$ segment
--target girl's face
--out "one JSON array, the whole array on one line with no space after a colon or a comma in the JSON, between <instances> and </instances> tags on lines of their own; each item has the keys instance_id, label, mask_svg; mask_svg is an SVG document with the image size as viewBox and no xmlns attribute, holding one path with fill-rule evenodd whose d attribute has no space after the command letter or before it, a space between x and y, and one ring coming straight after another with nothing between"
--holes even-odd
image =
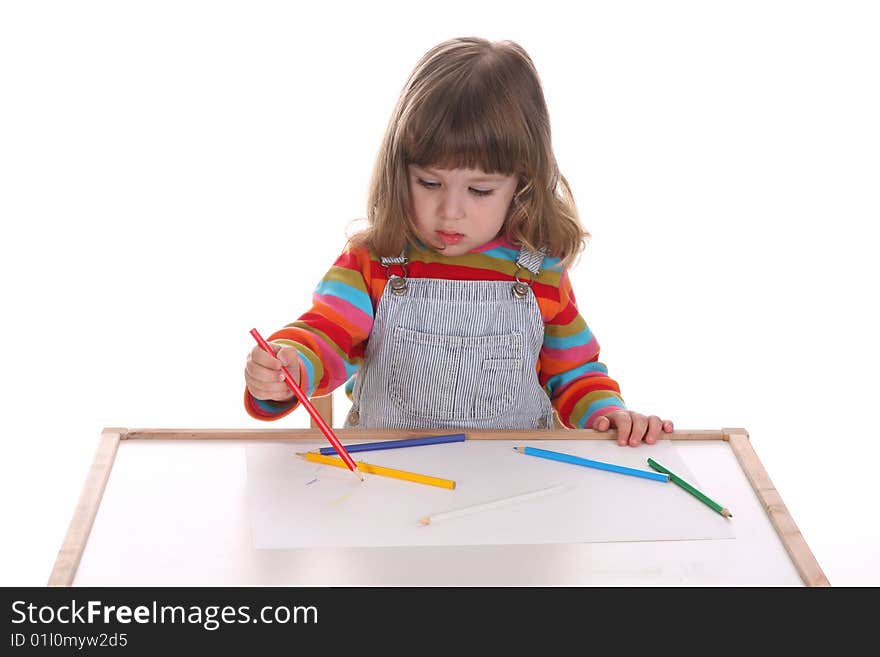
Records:
<instances>
[{"instance_id":1,"label":"girl's face","mask_svg":"<svg viewBox=\"0 0 880 657\"><path fill-rule=\"evenodd\" d=\"M519 179L514 175L489 174L477 169L443 169L408 165L410 195L416 231L421 240L426 244L442 250L442 254L452 256L461 255L481 246L498 236L506 217Z\"/></svg>"}]
</instances>

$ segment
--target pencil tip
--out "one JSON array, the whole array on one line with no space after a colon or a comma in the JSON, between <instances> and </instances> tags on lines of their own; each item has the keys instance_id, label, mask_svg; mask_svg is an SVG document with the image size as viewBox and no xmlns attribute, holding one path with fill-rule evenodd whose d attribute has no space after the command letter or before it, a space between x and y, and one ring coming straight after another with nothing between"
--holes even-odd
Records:
<instances>
[{"instance_id":1,"label":"pencil tip","mask_svg":"<svg viewBox=\"0 0 880 657\"><path fill-rule=\"evenodd\" d=\"M427 516L420 519L419 522L422 525L426 525L430 524L430 517L427 517Z\"/></svg>"}]
</instances>

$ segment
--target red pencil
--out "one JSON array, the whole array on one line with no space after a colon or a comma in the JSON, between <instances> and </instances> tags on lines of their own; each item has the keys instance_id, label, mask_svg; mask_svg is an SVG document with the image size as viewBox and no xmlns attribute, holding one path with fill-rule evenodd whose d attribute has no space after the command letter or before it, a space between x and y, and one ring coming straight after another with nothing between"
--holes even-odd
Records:
<instances>
[{"instance_id":1,"label":"red pencil","mask_svg":"<svg viewBox=\"0 0 880 657\"><path fill-rule=\"evenodd\" d=\"M294 379L286 367L282 366L281 370L288 385L309 413L322 432L333 446L348 468L363 481L364 477L353 460L324 420ZM254 327L250 332L261 348L275 358L275 352Z\"/></svg>"}]
</instances>

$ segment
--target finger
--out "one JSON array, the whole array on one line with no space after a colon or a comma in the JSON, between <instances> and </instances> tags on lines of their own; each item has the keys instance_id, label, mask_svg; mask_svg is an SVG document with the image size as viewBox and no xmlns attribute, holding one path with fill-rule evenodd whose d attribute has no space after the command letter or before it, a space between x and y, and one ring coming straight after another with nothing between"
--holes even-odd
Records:
<instances>
[{"instance_id":1,"label":"finger","mask_svg":"<svg viewBox=\"0 0 880 657\"><path fill-rule=\"evenodd\" d=\"M648 426L647 433L645 437L645 443L652 445L656 443L662 428L662 421L658 416L652 415L648 417Z\"/></svg>"},{"instance_id":2,"label":"finger","mask_svg":"<svg viewBox=\"0 0 880 657\"><path fill-rule=\"evenodd\" d=\"M280 370L280 365L277 369L257 364L254 360L249 359L246 365L245 372L246 381L253 381L262 384L273 382L284 381L284 377Z\"/></svg>"},{"instance_id":3,"label":"finger","mask_svg":"<svg viewBox=\"0 0 880 657\"><path fill-rule=\"evenodd\" d=\"M271 394L273 395L271 398L276 401L288 401L296 395L286 384L280 387L276 387L273 383Z\"/></svg>"},{"instance_id":4,"label":"finger","mask_svg":"<svg viewBox=\"0 0 880 657\"><path fill-rule=\"evenodd\" d=\"M249 382L247 385L248 392L256 399L261 400L267 400L282 401L284 393L272 384L263 384L256 382Z\"/></svg>"},{"instance_id":5,"label":"finger","mask_svg":"<svg viewBox=\"0 0 880 657\"><path fill-rule=\"evenodd\" d=\"M284 401L291 399L294 395L293 391L284 383L276 382L264 382L249 380L247 383L247 388L251 395L257 399L263 400Z\"/></svg>"},{"instance_id":6,"label":"finger","mask_svg":"<svg viewBox=\"0 0 880 657\"><path fill-rule=\"evenodd\" d=\"M298 351L292 347L282 347L276 354L276 356L283 366L288 367L292 364L298 362ZM294 368L291 368L292 373Z\"/></svg>"},{"instance_id":7,"label":"finger","mask_svg":"<svg viewBox=\"0 0 880 657\"><path fill-rule=\"evenodd\" d=\"M672 421L664 420L663 423L663 431L668 433L674 431L674 426Z\"/></svg>"},{"instance_id":8,"label":"finger","mask_svg":"<svg viewBox=\"0 0 880 657\"><path fill-rule=\"evenodd\" d=\"M281 364L279 360L273 355L270 355L259 346L255 346L250 353L250 360L260 366L270 369L280 370ZM280 348L279 346L269 343L276 353Z\"/></svg>"},{"instance_id":9,"label":"finger","mask_svg":"<svg viewBox=\"0 0 880 657\"><path fill-rule=\"evenodd\" d=\"M607 431L610 427L610 423L609 419L605 416L600 416L594 423L594 430L602 432Z\"/></svg>"},{"instance_id":10,"label":"finger","mask_svg":"<svg viewBox=\"0 0 880 657\"><path fill-rule=\"evenodd\" d=\"M632 427L629 442L630 446L638 446L641 442L647 431L648 427L648 418L642 414L636 413L632 413Z\"/></svg>"},{"instance_id":11,"label":"finger","mask_svg":"<svg viewBox=\"0 0 880 657\"><path fill-rule=\"evenodd\" d=\"M617 429L617 441L619 446L623 446L627 444L632 426L632 423L629 412L617 412L613 413L608 416L611 422Z\"/></svg>"}]
</instances>

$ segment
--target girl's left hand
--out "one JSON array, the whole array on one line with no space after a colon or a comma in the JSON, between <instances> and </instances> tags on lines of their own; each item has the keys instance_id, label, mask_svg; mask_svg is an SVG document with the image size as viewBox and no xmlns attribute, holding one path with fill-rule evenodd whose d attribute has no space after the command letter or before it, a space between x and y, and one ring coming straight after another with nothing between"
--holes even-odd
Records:
<instances>
[{"instance_id":1,"label":"girl's left hand","mask_svg":"<svg viewBox=\"0 0 880 657\"><path fill-rule=\"evenodd\" d=\"M644 440L648 444L655 444L661 432L668 433L673 431L673 423L668 420L662 420L656 415L646 416L633 411L623 410L617 410L600 417L593 424L593 429L597 431L606 431L613 427L617 427L618 437L618 445L623 446L628 444L634 447L639 445Z\"/></svg>"}]
</instances>

